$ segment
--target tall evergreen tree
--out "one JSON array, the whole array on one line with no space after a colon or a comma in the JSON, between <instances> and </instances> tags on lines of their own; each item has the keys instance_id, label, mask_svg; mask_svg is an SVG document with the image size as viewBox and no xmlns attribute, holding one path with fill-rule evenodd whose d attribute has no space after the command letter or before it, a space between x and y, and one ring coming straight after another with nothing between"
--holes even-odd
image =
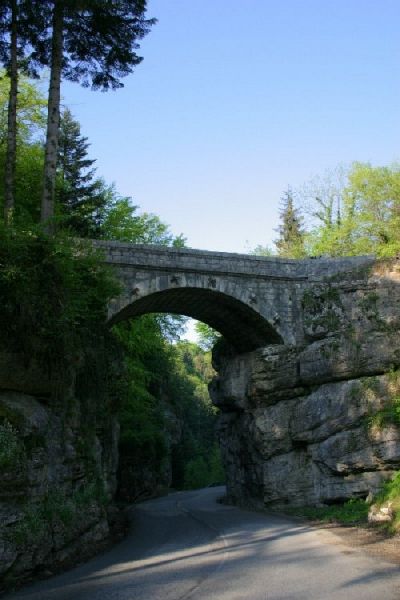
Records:
<instances>
[{"instance_id":1,"label":"tall evergreen tree","mask_svg":"<svg viewBox=\"0 0 400 600\"><path fill-rule=\"evenodd\" d=\"M278 230L279 238L274 242L278 251L278 256L289 258L299 258L304 255L304 250L303 246L304 240L304 231L302 225L302 219L294 205L292 193L289 188L282 200L282 207L280 213L281 222Z\"/></svg>"},{"instance_id":2,"label":"tall evergreen tree","mask_svg":"<svg viewBox=\"0 0 400 600\"><path fill-rule=\"evenodd\" d=\"M109 199L102 181L95 178L94 160L88 157L88 150L89 144L86 137L81 135L80 124L73 117L69 109L65 109L60 120L58 152L58 172L56 188L56 199L63 217L64 225L72 229L75 234L85 237L96 237L99 231L102 214Z\"/></svg>"},{"instance_id":3,"label":"tall evergreen tree","mask_svg":"<svg viewBox=\"0 0 400 600\"><path fill-rule=\"evenodd\" d=\"M35 38L36 58L41 64L50 68L50 77L47 130L45 152L44 183L41 212L41 219L49 230L54 211L54 200L58 147L58 133L60 117L60 87L62 78L101 90L116 89L123 86L120 79L132 72L142 59L135 52L139 48L138 41L146 35L155 21L151 19L145 19L146 0L115 0L111 2L104 0L37 0L31 4L45 5L49 12L48 33L47 37Z\"/></svg>"}]
</instances>

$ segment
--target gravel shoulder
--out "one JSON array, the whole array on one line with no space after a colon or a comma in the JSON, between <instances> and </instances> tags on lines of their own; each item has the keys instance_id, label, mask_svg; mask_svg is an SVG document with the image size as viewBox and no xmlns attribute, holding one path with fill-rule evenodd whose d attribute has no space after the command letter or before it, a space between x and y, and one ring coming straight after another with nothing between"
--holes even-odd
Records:
<instances>
[{"instance_id":1,"label":"gravel shoulder","mask_svg":"<svg viewBox=\"0 0 400 600\"><path fill-rule=\"evenodd\" d=\"M374 526L364 525L345 525L338 523L328 523L317 520L311 520L300 517L295 517L296 521L300 521L313 527L327 531L334 535L330 537L331 543L335 543L335 536L338 544L346 544L349 548L349 552L353 549L357 549L369 555L395 564L400 565L400 534L392 535L388 533L384 530Z\"/></svg>"}]
</instances>

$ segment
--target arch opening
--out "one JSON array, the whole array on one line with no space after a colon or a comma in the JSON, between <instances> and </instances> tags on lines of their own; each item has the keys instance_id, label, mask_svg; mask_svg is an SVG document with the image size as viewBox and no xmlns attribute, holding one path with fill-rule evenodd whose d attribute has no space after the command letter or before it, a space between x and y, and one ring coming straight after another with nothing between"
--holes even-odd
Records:
<instances>
[{"instance_id":1,"label":"arch opening","mask_svg":"<svg viewBox=\"0 0 400 600\"><path fill-rule=\"evenodd\" d=\"M222 334L229 344L239 353L248 352L267 345L282 343L282 339L272 326L255 310L246 304L226 294L213 290L194 288L175 288L152 293L134 301L111 318L110 323L113 324L129 318L137 317L147 313L167 313L187 316L203 322Z\"/></svg>"}]
</instances>

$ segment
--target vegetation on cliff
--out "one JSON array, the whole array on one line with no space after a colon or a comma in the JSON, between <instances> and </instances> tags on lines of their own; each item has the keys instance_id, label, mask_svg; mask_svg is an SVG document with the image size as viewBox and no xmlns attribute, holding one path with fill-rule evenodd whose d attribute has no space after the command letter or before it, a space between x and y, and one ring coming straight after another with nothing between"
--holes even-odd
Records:
<instances>
[{"instance_id":1,"label":"vegetation on cliff","mask_svg":"<svg viewBox=\"0 0 400 600\"><path fill-rule=\"evenodd\" d=\"M74 369L79 398L98 396L102 405L108 395L121 423L121 476L126 480L119 490L127 499L154 493L163 486L190 487L214 483L223 479L214 433L215 413L208 397L207 384L212 372L209 354L193 345L176 344L184 323L182 318L157 315L148 315L131 323L123 323L110 330L106 327L106 313L108 300L119 292L110 271L101 265L101 257L83 237L180 246L184 243L183 236L172 236L168 227L156 215L139 212L130 198L120 196L114 187L97 177L93 161L88 155L89 143L81 133L79 124L66 108L61 120L56 192L57 234L49 236L41 229L39 209L42 180L43 147L40 139L44 132L42 113L43 97L34 83L24 80L26 94L25 111L17 113L22 125L18 147L19 173L23 185L17 188L12 225L0 224L0 299L4 308L0 317L1 336L7 351L22 354L27 364L35 360L50 373L56 388L61 390ZM8 87L5 83L0 101L6 110ZM0 172L4 165L5 155L0 155ZM145 491L142 483L149 480Z\"/></svg>"}]
</instances>

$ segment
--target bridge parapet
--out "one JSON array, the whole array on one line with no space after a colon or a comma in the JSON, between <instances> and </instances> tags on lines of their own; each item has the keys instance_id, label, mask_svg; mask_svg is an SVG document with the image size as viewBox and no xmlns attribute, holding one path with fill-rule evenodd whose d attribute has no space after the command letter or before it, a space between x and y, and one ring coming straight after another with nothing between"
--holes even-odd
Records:
<instances>
[{"instance_id":1,"label":"bridge parapet","mask_svg":"<svg viewBox=\"0 0 400 600\"><path fill-rule=\"evenodd\" d=\"M345 257L329 258L324 257L301 259L303 260L274 257L255 256L246 254L219 252L186 248L177 248L164 246L135 244L113 241L96 241L94 245L105 253L106 261L111 264L142 267L150 269L182 270L207 272L246 276L244 277L311 280L331 276L339 273L354 270L374 263L376 259L372 256Z\"/></svg>"},{"instance_id":2,"label":"bridge parapet","mask_svg":"<svg viewBox=\"0 0 400 600\"><path fill-rule=\"evenodd\" d=\"M304 340L304 330L302 301L304 290L326 279L351 273L374 264L374 257L322 258L300 260L265 257L150 245L139 245L110 241L99 241L94 244L105 253L105 262L115 267L123 287L123 293L110 304L110 318L113 322L151 312L166 312L186 315L205 322L222 333L238 351L243 352L274 343L299 344Z\"/></svg>"}]
</instances>

